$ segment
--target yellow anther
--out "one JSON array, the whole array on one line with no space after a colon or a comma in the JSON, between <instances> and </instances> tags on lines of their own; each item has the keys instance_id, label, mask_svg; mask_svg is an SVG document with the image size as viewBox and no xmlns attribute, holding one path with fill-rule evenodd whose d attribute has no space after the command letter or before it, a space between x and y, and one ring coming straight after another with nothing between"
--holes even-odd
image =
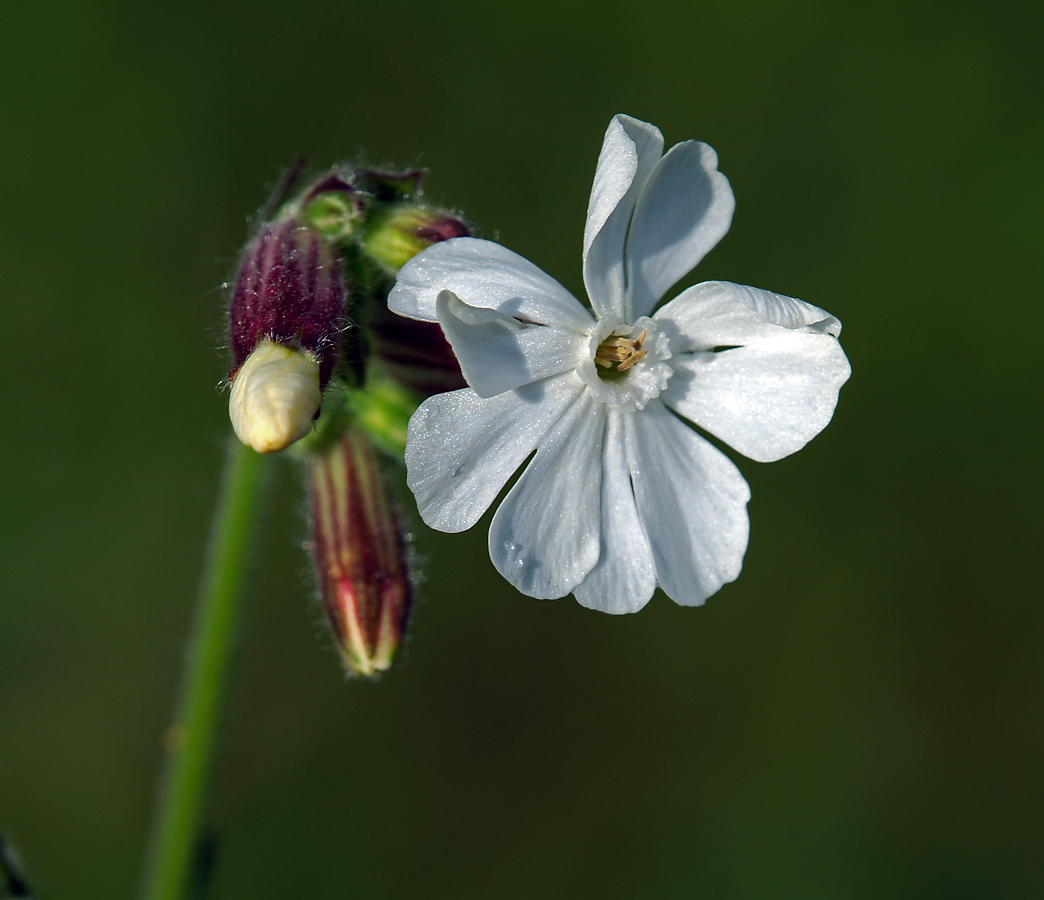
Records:
<instances>
[{"instance_id":1,"label":"yellow anther","mask_svg":"<svg viewBox=\"0 0 1044 900\"><path fill-rule=\"evenodd\" d=\"M597 365L607 369L615 367L617 371L623 372L632 367L647 355L647 351L643 350L642 346L647 334L647 330L642 330L640 334L634 339L623 336L611 336L600 344L596 352L594 360Z\"/></svg>"}]
</instances>

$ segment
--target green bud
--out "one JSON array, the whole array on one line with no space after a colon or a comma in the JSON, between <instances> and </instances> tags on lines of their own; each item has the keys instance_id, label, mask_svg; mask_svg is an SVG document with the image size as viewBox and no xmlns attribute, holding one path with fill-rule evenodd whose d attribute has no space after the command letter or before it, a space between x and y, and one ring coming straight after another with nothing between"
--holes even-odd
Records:
<instances>
[{"instance_id":1,"label":"green bud","mask_svg":"<svg viewBox=\"0 0 1044 900\"><path fill-rule=\"evenodd\" d=\"M365 254L391 274L395 274L411 258L434 243L453 238L470 236L470 232L466 224L458 218L447 213L419 205L403 203L393 206L385 212L376 215L359 243Z\"/></svg>"}]
</instances>

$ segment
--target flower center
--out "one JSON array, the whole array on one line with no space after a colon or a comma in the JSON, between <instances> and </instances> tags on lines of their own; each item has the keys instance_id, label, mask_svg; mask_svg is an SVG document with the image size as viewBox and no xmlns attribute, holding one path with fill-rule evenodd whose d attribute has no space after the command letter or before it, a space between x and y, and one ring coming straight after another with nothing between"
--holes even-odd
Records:
<instances>
[{"instance_id":1,"label":"flower center","mask_svg":"<svg viewBox=\"0 0 1044 900\"><path fill-rule=\"evenodd\" d=\"M642 347L648 333L647 329L643 329L634 339L615 334L600 343L595 352L594 361L600 368L599 375L604 378L609 376L613 373L622 373L636 364L649 354Z\"/></svg>"},{"instance_id":2,"label":"flower center","mask_svg":"<svg viewBox=\"0 0 1044 900\"><path fill-rule=\"evenodd\" d=\"M642 409L664 389L673 371L666 361L671 357L667 337L650 317L642 317L632 324L615 324L611 321L601 320L590 333L588 356L580 361L576 372L597 398L620 412L631 412Z\"/></svg>"}]
</instances>

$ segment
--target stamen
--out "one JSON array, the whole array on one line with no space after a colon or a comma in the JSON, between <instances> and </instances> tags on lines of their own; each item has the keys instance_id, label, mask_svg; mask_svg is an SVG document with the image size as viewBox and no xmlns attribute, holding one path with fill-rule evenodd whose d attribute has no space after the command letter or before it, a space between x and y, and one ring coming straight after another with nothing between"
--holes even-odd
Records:
<instances>
[{"instance_id":1,"label":"stamen","mask_svg":"<svg viewBox=\"0 0 1044 900\"><path fill-rule=\"evenodd\" d=\"M643 329L637 337L633 339L622 336L611 336L600 344L597 349L594 360L597 365L607 369L615 369L620 372L625 371L636 364L647 355L647 351L643 350L642 346L648 331Z\"/></svg>"},{"instance_id":2,"label":"stamen","mask_svg":"<svg viewBox=\"0 0 1044 900\"><path fill-rule=\"evenodd\" d=\"M618 371L622 372L628 369L637 363L646 356L648 351L643 350L638 351L627 360L621 363L618 367Z\"/></svg>"}]
</instances>

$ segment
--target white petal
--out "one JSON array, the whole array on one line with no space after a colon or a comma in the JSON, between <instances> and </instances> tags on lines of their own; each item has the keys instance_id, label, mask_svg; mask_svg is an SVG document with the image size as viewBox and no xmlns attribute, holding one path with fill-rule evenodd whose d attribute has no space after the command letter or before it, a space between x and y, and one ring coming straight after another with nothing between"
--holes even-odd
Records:
<instances>
[{"instance_id":1,"label":"white petal","mask_svg":"<svg viewBox=\"0 0 1044 900\"><path fill-rule=\"evenodd\" d=\"M584 238L584 280L592 304L600 318L616 318L623 322L625 287L624 248L628 227L640 192L662 154L663 140L661 133L653 126L624 115L616 115L608 127L599 157L589 202Z\"/></svg>"},{"instance_id":2,"label":"white petal","mask_svg":"<svg viewBox=\"0 0 1044 900\"><path fill-rule=\"evenodd\" d=\"M587 338L575 331L554 326L524 322L496 310L471 307L449 290L440 292L437 303L438 320L453 350L466 380L479 397L487 398L522 385L575 368L580 351L586 348Z\"/></svg>"},{"instance_id":3,"label":"white petal","mask_svg":"<svg viewBox=\"0 0 1044 900\"><path fill-rule=\"evenodd\" d=\"M841 323L824 310L799 300L760 289L724 282L707 282L690 287L655 313L653 318L659 323L672 323L676 332L670 335L672 353L711 349L724 346L742 346L760 337L775 336L787 329L799 329L805 332L840 336Z\"/></svg>"},{"instance_id":4,"label":"white petal","mask_svg":"<svg viewBox=\"0 0 1044 900\"><path fill-rule=\"evenodd\" d=\"M759 461L773 461L797 451L822 430L831 419L840 389L850 375L850 366L837 339L842 327L838 320L823 310L803 301L754 288L722 282L710 282L694 286L663 307L653 318L671 334L674 374L661 398L668 405L749 457Z\"/></svg>"},{"instance_id":5,"label":"white petal","mask_svg":"<svg viewBox=\"0 0 1044 900\"><path fill-rule=\"evenodd\" d=\"M434 244L411 259L398 273L396 283L389 296L388 305L394 312L410 318L431 321L437 320L436 302L441 290L451 290L469 306L493 309L542 324L553 324L582 331L588 330L592 323L591 315L564 287L526 259L496 243L470 238L457 238Z\"/></svg>"},{"instance_id":6,"label":"white petal","mask_svg":"<svg viewBox=\"0 0 1044 900\"><path fill-rule=\"evenodd\" d=\"M429 397L410 419L405 457L408 485L415 495L422 520L434 529L455 533L471 527L482 516L510 477L537 446L564 411L583 390L582 382L571 373L481 400L470 388Z\"/></svg>"},{"instance_id":7,"label":"white petal","mask_svg":"<svg viewBox=\"0 0 1044 900\"><path fill-rule=\"evenodd\" d=\"M630 464L639 514L652 548L657 579L664 591L680 605L697 605L739 575L750 532L746 506L751 494L740 472L726 456L676 418L658 400L627 420Z\"/></svg>"},{"instance_id":8,"label":"white petal","mask_svg":"<svg viewBox=\"0 0 1044 900\"><path fill-rule=\"evenodd\" d=\"M601 540L599 561L574 592L577 600L585 607L615 614L637 612L650 600L656 588L656 579L651 548L638 515L628 464L624 435L623 415L610 411L602 456L601 507Z\"/></svg>"},{"instance_id":9,"label":"white petal","mask_svg":"<svg viewBox=\"0 0 1044 900\"><path fill-rule=\"evenodd\" d=\"M778 337L761 339L749 345L716 353L706 352L677 356L671 361L675 372L660 400L752 459L763 462L775 461L799 450L829 423L837 402L839 389L849 377L851 369L837 339L829 334L816 334L788 331Z\"/></svg>"},{"instance_id":10,"label":"white petal","mask_svg":"<svg viewBox=\"0 0 1044 900\"><path fill-rule=\"evenodd\" d=\"M580 583L599 559L599 508L602 440L605 422L604 405L592 399L586 391L542 440L535 456L495 513L489 536L490 557L499 572L522 593L544 600L565 596Z\"/></svg>"},{"instance_id":11,"label":"white petal","mask_svg":"<svg viewBox=\"0 0 1044 900\"><path fill-rule=\"evenodd\" d=\"M648 314L670 286L690 271L718 242L730 226L735 205L733 193L726 177L717 170L717 155L712 148L702 142L688 141L674 146L657 164L638 199L627 240L626 250L630 299L629 321Z\"/></svg>"}]
</instances>

